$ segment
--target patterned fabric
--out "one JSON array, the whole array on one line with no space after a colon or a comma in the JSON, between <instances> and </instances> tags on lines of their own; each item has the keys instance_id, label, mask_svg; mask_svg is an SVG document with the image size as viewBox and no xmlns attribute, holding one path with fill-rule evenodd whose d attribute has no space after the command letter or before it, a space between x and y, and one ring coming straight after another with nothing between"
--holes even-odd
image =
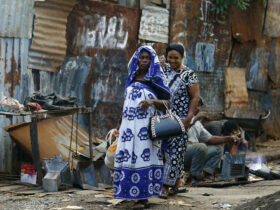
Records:
<instances>
[{"instance_id":1,"label":"patterned fabric","mask_svg":"<svg viewBox=\"0 0 280 210\"><path fill-rule=\"evenodd\" d=\"M140 109L139 104L142 100L149 99L156 99L156 96L153 90L148 86L142 83L135 81L127 87L125 95L126 96L124 104L122 119L122 123L119 130L119 139L115 157L114 182L113 186L115 199L116 198L131 200L138 200L147 199L155 195L160 195L163 181L163 157L161 149L161 141L151 141L148 134L148 128L150 119L155 113L154 107L149 107L146 113Z\"/></svg>"},{"instance_id":2,"label":"patterned fabric","mask_svg":"<svg viewBox=\"0 0 280 210\"><path fill-rule=\"evenodd\" d=\"M165 82L164 75L157 55L155 51L152 47L148 46L141 46L134 54L130 60L128 66L129 71L129 75L126 82L126 88L132 83L139 70L138 64L138 60L140 55L143 50L145 50L149 52L151 57L151 63L148 71L144 78L145 80L150 82L153 89L158 97L158 98L168 100L170 99L170 92L168 87L166 83Z\"/></svg>"},{"instance_id":3,"label":"patterned fabric","mask_svg":"<svg viewBox=\"0 0 280 210\"><path fill-rule=\"evenodd\" d=\"M168 66L164 70L165 75L166 75L171 94L171 108L172 112L176 113L182 120L185 119L188 113L190 98L188 93L188 89L193 85L199 81L193 71L187 67L176 72ZM164 185L175 186L176 182L182 175L183 166L184 162L184 153L186 149L186 144L188 139L187 132L178 137L172 138L169 139L164 146L164 154L165 158L164 169Z\"/></svg>"},{"instance_id":4,"label":"patterned fabric","mask_svg":"<svg viewBox=\"0 0 280 210\"><path fill-rule=\"evenodd\" d=\"M188 93L188 89L196 83L198 82L197 76L194 73L191 69L187 67L176 72L173 70L168 66L164 70L164 72L167 78L168 86L170 90L171 94L171 110L177 114L181 119L185 119L188 113L189 104L190 100L190 97Z\"/></svg>"}]
</instances>

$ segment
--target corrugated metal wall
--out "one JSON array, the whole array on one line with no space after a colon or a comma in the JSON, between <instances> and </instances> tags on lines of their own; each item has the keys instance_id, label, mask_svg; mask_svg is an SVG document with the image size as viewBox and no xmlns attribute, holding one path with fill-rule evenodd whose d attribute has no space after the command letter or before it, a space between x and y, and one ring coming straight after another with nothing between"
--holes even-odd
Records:
<instances>
[{"instance_id":1,"label":"corrugated metal wall","mask_svg":"<svg viewBox=\"0 0 280 210\"><path fill-rule=\"evenodd\" d=\"M61 65L62 65L66 52L67 45L66 44L66 30L67 18L69 14L73 7L75 0L62 0L58 1L54 0L47 0L49 1L37 2L35 4L35 13L36 19L35 19L33 36L31 48L29 54L29 61L28 65L30 69L35 69L47 71L58 72Z\"/></svg>"},{"instance_id":2,"label":"corrugated metal wall","mask_svg":"<svg viewBox=\"0 0 280 210\"><path fill-rule=\"evenodd\" d=\"M18 38L0 38L0 99L4 96L10 96L22 102L23 102L24 96L29 95L33 90L32 84L31 73L27 68L28 51L30 43L30 39ZM15 122L19 119L13 118L7 118L3 116L0 116L0 123L1 127L0 132L0 171L11 172L13 167L12 162L12 156L13 144L7 132L2 128ZM21 82L26 80L29 82Z\"/></svg>"},{"instance_id":3,"label":"corrugated metal wall","mask_svg":"<svg viewBox=\"0 0 280 210\"><path fill-rule=\"evenodd\" d=\"M207 0L198 1L194 0L182 1L184 0L173 0L171 4L170 42L180 42L186 47L186 55L185 64L197 71L202 95L206 103L205 109L215 117L221 117L220 113L225 110L224 99L224 81L225 77L224 72L226 68L231 67L247 68L246 79L246 83L248 91L249 99L247 110L266 111L270 109L272 113L265 125L266 132L271 135L280 137L280 115L276 102L279 98L280 70L279 66L280 64L279 38L273 38L280 34L279 22L280 18L279 4L276 0L268 1L268 7L261 1L254 1L246 11L242 11L232 8L228 13L220 15L216 15L210 10L211 2ZM265 32L268 36L263 33L263 28L265 28ZM269 14L267 20L265 14Z\"/></svg>"},{"instance_id":4,"label":"corrugated metal wall","mask_svg":"<svg viewBox=\"0 0 280 210\"><path fill-rule=\"evenodd\" d=\"M228 14L223 15L223 20L217 20L215 16L211 13L210 6L210 2L203 0L199 1L191 0L186 1L182 0L171 1L170 12L170 35L169 39L170 43L177 42L182 43L186 48L184 64L195 70L198 76L202 96L205 101L205 109L210 112L217 117L221 117L220 113L224 111L224 74L225 68L228 64L232 46L231 27Z\"/></svg>"},{"instance_id":5,"label":"corrugated metal wall","mask_svg":"<svg viewBox=\"0 0 280 210\"><path fill-rule=\"evenodd\" d=\"M40 90L44 93L56 92L66 96L78 96L80 105L85 105L93 108L93 117L94 135L102 139L109 130L117 126L121 113L123 100L124 86L127 75L127 64L130 57L137 47L137 34L139 26L140 13L138 9L128 8L113 4L102 2L82 1L78 1L73 8L72 12L68 15L67 32L67 56L64 61L64 65L61 67L59 75L50 72L38 71L39 76ZM79 122L85 127L82 117Z\"/></svg>"},{"instance_id":6,"label":"corrugated metal wall","mask_svg":"<svg viewBox=\"0 0 280 210\"><path fill-rule=\"evenodd\" d=\"M36 19L35 19L33 36L31 48L29 54L29 68L34 69L47 71L58 72L59 68L62 64L66 53L67 44L66 43L66 30L67 18L69 14L73 7L75 0L49 0L41 2L35 2L35 13Z\"/></svg>"},{"instance_id":7,"label":"corrugated metal wall","mask_svg":"<svg viewBox=\"0 0 280 210\"><path fill-rule=\"evenodd\" d=\"M28 38L30 39L32 35L33 13L33 8L34 0L0 0L0 22L1 20L0 29L0 37L13 37Z\"/></svg>"},{"instance_id":8,"label":"corrugated metal wall","mask_svg":"<svg viewBox=\"0 0 280 210\"><path fill-rule=\"evenodd\" d=\"M4 7L11 9L1 14L0 39L1 50L0 61L0 96L6 95L11 96L23 102L24 97L34 91L34 87L45 94L55 92L65 96L77 96L80 104L93 107L94 111L94 134L103 138L107 131L118 124L122 105L124 84L127 74L126 67L128 60L136 48L145 41L138 39L140 12L135 0L130 4L123 1L118 2L127 6L134 6L134 9L120 6L113 0L115 4L98 1L78 0L72 9L73 2L48 0L36 3L38 7L37 15L41 22L41 26L35 25L36 37L41 39L33 39L34 49L29 53L30 40L22 37L24 33L29 36L30 25L28 21L21 25L9 22L6 16L15 10L21 16L31 9L22 2L0 0L6 3L0 5L2 11ZM280 98L279 92L280 84L280 38L275 38L279 33L279 27L274 27L272 37L262 34L262 27L268 35L270 29L275 23L274 14L279 14L276 7L269 5L267 11L270 15L270 19L266 19L264 28L265 12L266 6L260 1L255 2L247 11L232 10L227 14L216 16L210 9L210 0L173 0L170 5L169 42L180 42L185 46L186 50L185 64L196 70L200 81L201 93L206 103L206 110L218 117L220 113L224 111L224 70L229 67L247 68L246 80L249 98L248 109L263 110L272 109L272 114L266 125L266 131L272 135L280 136L280 115L278 102ZM12 165L12 150L13 146L6 132L0 129L0 171L11 171ZM164 54L166 44L148 42L157 50L159 55ZM13 121L0 116L1 128ZM20 38L6 38L2 36L13 32ZM55 35L55 27L57 23L63 33ZM46 50L44 46L55 46L57 43L59 54L56 48ZM52 18L44 19L50 16L51 10L56 11ZM59 73L49 71L57 70L54 66L59 66ZM28 69L28 65L34 69L33 73ZM274 0L269 2L273 5L278 3ZM80 118L80 122L85 127L84 121ZM2 18L6 18L4 22L4 27L2 23ZM30 0L29 6L34 1ZM28 19L30 14L25 14ZM17 6L23 4L21 8Z\"/></svg>"}]
</instances>

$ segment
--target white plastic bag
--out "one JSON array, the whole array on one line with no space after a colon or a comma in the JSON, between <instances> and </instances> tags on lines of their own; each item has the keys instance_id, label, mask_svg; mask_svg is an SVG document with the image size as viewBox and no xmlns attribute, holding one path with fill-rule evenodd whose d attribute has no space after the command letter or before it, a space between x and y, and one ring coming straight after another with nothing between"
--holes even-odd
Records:
<instances>
[{"instance_id":1,"label":"white plastic bag","mask_svg":"<svg viewBox=\"0 0 280 210\"><path fill-rule=\"evenodd\" d=\"M114 159L115 153L117 149L118 137L118 133L117 129L111 129L106 136L105 139L109 144L110 145L106 152L105 158L104 161L106 166L111 169L114 169Z\"/></svg>"},{"instance_id":2,"label":"white plastic bag","mask_svg":"<svg viewBox=\"0 0 280 210\"><path fill-rule=\"evenodd\" d=\"M8 97L4 96L0 101L0 108L3 108L7 110L7 111L9 110L22 111L24 109L24 105L20 104L19 101L11 97Z\"/></svg>"}]
</instances>

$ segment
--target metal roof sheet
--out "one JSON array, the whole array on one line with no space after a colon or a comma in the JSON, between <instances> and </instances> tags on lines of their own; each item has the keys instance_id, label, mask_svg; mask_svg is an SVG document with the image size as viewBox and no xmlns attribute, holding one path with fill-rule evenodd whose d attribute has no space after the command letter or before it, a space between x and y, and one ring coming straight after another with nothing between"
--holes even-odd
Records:
<instances>
[{"instance_id":1,"label":"metal roof sheet","mask_svg":"<svg viewBox=\"0 0 280 210\"><path fill-rule=\"evenodd\" d=\"M29 38L29 40L32 36L33 11L34 0L0 0L0 18L1 22L0 27L0 36L3 37L8 37Z\"/></svg>"}]
</instances>

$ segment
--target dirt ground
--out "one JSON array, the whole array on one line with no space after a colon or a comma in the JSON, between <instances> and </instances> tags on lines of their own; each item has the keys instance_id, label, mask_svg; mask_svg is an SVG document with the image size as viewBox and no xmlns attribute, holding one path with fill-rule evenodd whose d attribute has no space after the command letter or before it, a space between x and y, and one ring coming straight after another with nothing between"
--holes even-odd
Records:
<instances>
[{"instance_id":1,"label":"dirt ground","mask_svg":"<svg viewBox=\"0 0 280 210\"><path fill-rule=\"evenodd\" d=\"M244 210L250 210L252 209L257 210L255 209L262 210L276 210L280 209L280 191L279 191L275 193L264 197L258 198L255 199L250 202L247 203L237 207L235 210L243 209Z\"/></svg>"},{"instance_id":2,"label":"dirt ground","mask_svg":"<svg viewBox=\"0 0 280 210\"><path fill-rule=\"evenodd\" d=\"M198 187L194 187L188 188L189 192L178 194L169 198L168 200L160 199L155 197L150 200L151 205L150 209L170 210L183 209L238 209L260 209L280 209L280 180L274 180L272 181L261 181L245 185L233 186L222 188ZM1 192L0 201L0 209L28 209L29 210L52 209L128 209L134 202L122 202L116 205L114 202L120 202L112 198L112 190L82 190L75 188L57 192L55 193L45 193L43 190L29 187L28 189ZM267 198L263 196L271 195L271 194L275 194ZM65 208L71 206L73 208ZM253 200L253 202L247 203Z\"/></svg>"},{"instance_id":3,"label":"dirt ground","mask_svg":"<svg viewBox=\"0 0 280 210\"><path fill-rule=\"evenodd\" d=\"M151 205L150 209L168 210L187 209L199 210L206 209L233 209L237 210L241 209L250 210L271 210L280 209L280 180L255 180L256 177L250 176L250 180L255 182L247 184L231 185L224 187L219 186L211 187L188 187L188 192L179 194L175 196L171 196L166 200L155 197L149 200ZM112 189L96 188L88 190L82 190L78 188L72 188L66 189L53 193L47 193L38 187L23 185L18 180L8 181L0 177L0 210L8 210L25 209L32 210L51 209L56 210L61 209L91 209L95 210L104 209L128 209L134 202L122 201L113 199ZM258 142L258 153L262 154L269 160L275 160L269 163L269 166L275 166L280 167L279 151L280 141L269 141L263 144Z\"/></svg>"}]
</instances>

